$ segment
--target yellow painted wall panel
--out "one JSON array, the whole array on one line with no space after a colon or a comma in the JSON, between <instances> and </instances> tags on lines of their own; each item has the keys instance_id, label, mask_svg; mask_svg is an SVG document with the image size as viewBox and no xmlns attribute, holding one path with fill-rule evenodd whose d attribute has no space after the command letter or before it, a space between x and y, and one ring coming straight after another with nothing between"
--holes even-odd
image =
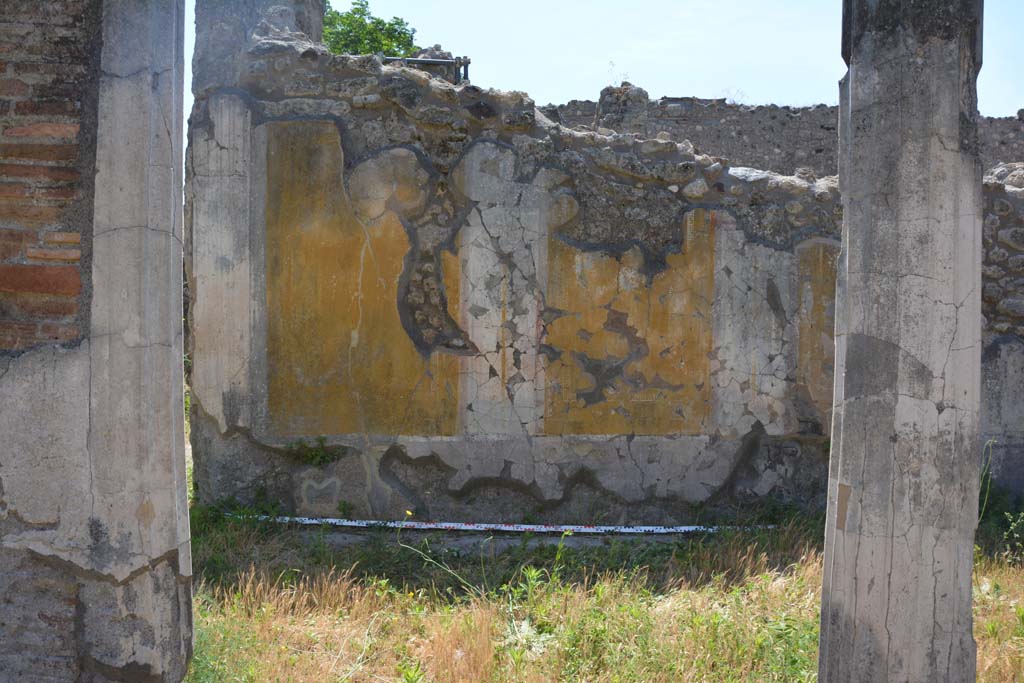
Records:
<instances>
[{"instance_id":1,"label":"yellow painted wall panel","mask_svg":"<svg viewBox=\"0 0 1024 683\"><path fill-rule=\"evenodd\" d=\"M355 217L345 193L343 178L344 159L336 126L322 122L281 122L267 124L267 187L266 202L268 406L273 429L282 436L345 433L443 435L455 434L458 401L457 358L438 352L424 357L404 331L398 312L398 284L409 245L405 230L395 214L388 212L372 224L364 225ZM447 292L451 306L457 306L457 287ZM458 282L458 273L445 273L446 283ZM458 268L457 259L446 259L445 268Z\"/></svg>"},{"instance_id":2,"label":"yellow painted wall panel","mask_svg":"<svg viewBox=\"0 0 1024 683\"><path fill-rule=\"evenodd\" d=\"M649 280L642 272L642 257L637 247L619 256L579 250L552 235L548 244L548 307L566 312L548 325L545 342L554 349L546 365L545 408L545 433L553 435L576 434L635 434L658 435L703 433L710 410L709 355L712 343L711 311L714 289L714 213L695 209L684 219L684 247L681 253L667 255L667 268Z\"/></svg>"},{"instance_id":3,"label":"yellow painted wall panel","mask_svg":"<svg viewBox=\"0 0 1024 683\"><path fill-rule=\"evenodd\" d=\"M836 293L837 262L839 245L833 242L813 241L800 246L798 250L798 275L800 284L801 304L798 316L798 350L797 367L798 381L806 387L811 400L822 418L823 431L827 434L829 429L833 394L834 354L834 305Z\"/></svg>"}]
</instances>

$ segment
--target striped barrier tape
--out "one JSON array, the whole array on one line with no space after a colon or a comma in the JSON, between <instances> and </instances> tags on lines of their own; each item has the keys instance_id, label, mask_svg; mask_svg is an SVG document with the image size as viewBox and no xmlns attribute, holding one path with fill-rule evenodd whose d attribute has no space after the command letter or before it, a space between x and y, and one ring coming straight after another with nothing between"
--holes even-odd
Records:
<instances>
[{"instance_id":1,"label":"striped barrier tape","mask_svg":"<svg viewBox=\"0 0 1024 683\"><path fill-rule=\"evenodd\" d=\"M671 526L649 525L562 525L448 522L429 522L409 520L393 521L345 519L258 515L249 516L229 513L234 518L250 517L263 521L312 526L328 526L348 528L376 528L422 531L450 531L561 534L590 534L594 535L611 534L656 535L702 533L713 533L723 530L745 528L692 525ZM772 526L757 526L759 530Z\"/></svg>"}]
</instances>

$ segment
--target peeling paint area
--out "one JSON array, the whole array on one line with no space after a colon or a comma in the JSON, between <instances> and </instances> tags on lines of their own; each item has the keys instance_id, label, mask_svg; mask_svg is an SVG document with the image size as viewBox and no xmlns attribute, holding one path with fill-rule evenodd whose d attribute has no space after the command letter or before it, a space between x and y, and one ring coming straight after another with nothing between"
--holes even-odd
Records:
<instances>
[{"instance_id":1,"label":"peeling paint area","mask_svg":"<svg viewBox=\"0 0 1024 683\"><path fill-rule=\"evenodd\" d=\"M714 213L699 209L687 214L684 220L684 251L667 257L666 268L649 279L643 271L643 257L636 247L620 255L574 249L556 235L549 236L549 307L558 314L547 326L545 341L546 370L545 433L550 434L702 434L707 429L710 412L709 354L711 346L711 306L714 284Z\"/></svg>"},{"instance_id":2,"label":"peeling paint area","mask_svg":"<svg viewBox=\"0 0 1024 683\"><path fill-rule=\"evenodd\" d=\"M533 177L517 177L518 155L509 146L483 141L470 146L452 174L452 185L471 208L458 234L456 246L461 267L463 300L458 316L475 352L461 359L461 430L467 435L534 435L542 432L544 371L539 343L546 303L545 264L547 260L545 235L569 217L574 200L559 187L566 175L548 171L537 172Z\"/></svg>"}]
</instances>

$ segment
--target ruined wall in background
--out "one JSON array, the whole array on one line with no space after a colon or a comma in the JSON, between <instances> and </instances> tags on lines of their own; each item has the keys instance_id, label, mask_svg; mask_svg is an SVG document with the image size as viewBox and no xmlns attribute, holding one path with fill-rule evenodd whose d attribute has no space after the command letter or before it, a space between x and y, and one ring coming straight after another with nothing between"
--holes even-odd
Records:
<instances>
[{"instance_id":1,"label":"ruined wall in background","mask_svg":"<svg viewBox=\"0 0 1024 683\"><path fill-rule=\"evenodd\" d=\"M646 91L625 82L622 86L610 86L601 91L599 102L574 100L564 105L549 105L541 108L549 117L569 127L605 128L621 133L636 133L646 137L654 137L661 131L667 132L675 139L689 139L699 151L727 158L733 165L750 166L787 174L806 167L821 177L837 174L837 136L838 107L822 105L795 107L772 105L755 106L730 103L723 99L703 99L691 97L666 97L651 101ZM983 168L989 168L999 163L1024 160L1024 110L1015 118L980 117L979 122L979 144Z\"/></svg>"},{"instance_id":2,"label":"ruined wall in background","mask_svg":"<svg viewBox=\"0 0 1024 683\"><path fill-rule=\"evenodd\" d=\"M1024 162L997 165L986 173L983 191L984 203L984 246L982 310L984 315L982 374L982 437L988 444L993 473L997 481L1016 492L1024 492Z\"/></svg>"},{"instance_id":3,"label":"ruined wall in background","mask_svg":"<svg viewBox=\"0 0 1024 683\"><path fill-rule=\"evenodd\" d=\"M984 337L982 431L996 480L1014 491L1024 491L1024 282L1024 194L1024 169L1024 109L1014 118L980 117L978 129L981 161L987 170L983 189L985 209L983 291ZM667 130L672 136L687 137L699 147L727 157L734 164L753 165L787 173L801 167L800 174L829 173L836 165L838 108L823 106L795 108L772 105L754 107L694 98L664 98L651 102L643 89L626 84L603 89L599 102L573 101L565 105L542 107L542 111L566 125L648 135Z\"/></svg>"},{"instance_id":4,"label":"ruined wall in background","mask_svg":"<svg viewBox=\"0 0 1024 683\"><path fill-rule=\"evenodd\" d=\"M696 504L712 507L766 495L813 505L822 501L831 400L832 314L839 226L836 179L798 178L727 166L680 141L570 131L543 118L527 96L447 83L411 69L382 66L375 57L334 56L299 31L295 16L266 11L240 54L212 59L210 26L222 26L235 19L214 9L198 20L196 106L191 117L187 204L195 478L201 499L269 497L291 512L400 519L407 509L432 518L633 522L691 520Z\"/></svg>"}]
</instances>

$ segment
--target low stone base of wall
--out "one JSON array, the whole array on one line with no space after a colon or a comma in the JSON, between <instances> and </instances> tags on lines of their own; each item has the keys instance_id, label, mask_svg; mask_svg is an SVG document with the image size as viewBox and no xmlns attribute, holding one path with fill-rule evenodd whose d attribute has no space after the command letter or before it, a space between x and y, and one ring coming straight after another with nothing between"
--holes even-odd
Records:
<instances>
[{"instance_id":1,"label":"low stone base of wall","mask_svg":"<svg viewBox=\"0 0 1024 683\"><path fill-rule=\"evenodd\" d=\"M413 511L417 519L595 524L682 524L705 518L708 511L722 511L757 499L819 510L824 508L829 443L827 437L812 435L784 437L766 435L757 424L744 438L717 440L705 436L655 437L524 437L445 440L412 437L355 443L348 437L277 445L262 444L241 430L222 436L214 421L193 406L192 437L198 500L207 504L233 499L248 505L270 500L280 505L282 513L313 516L396 520Z\"/></svg>"}]
</instances>

